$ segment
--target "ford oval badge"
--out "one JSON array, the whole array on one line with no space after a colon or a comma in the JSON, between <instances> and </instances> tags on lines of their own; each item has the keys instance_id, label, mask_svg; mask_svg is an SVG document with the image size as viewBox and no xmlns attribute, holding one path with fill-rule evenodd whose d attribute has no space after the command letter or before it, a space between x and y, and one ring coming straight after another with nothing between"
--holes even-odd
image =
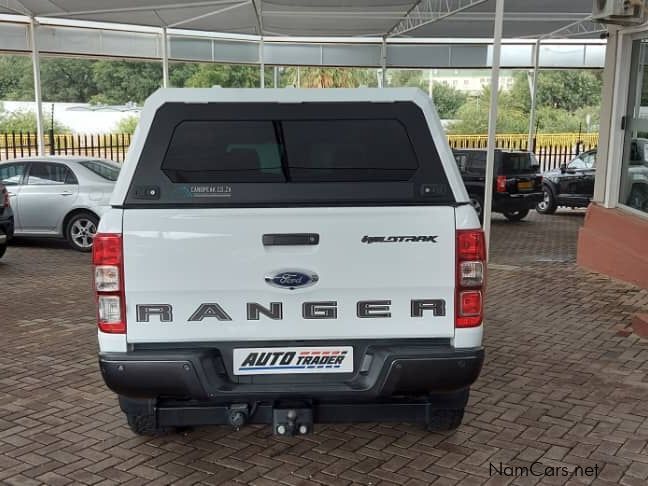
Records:
<instances>
[{"instance_id":1,"label":"ford oval badge","mask_svg":"<svg viewBox=\"0 0 648 486\"><path fill-rule=\"evenodd\" d=\"M270 285L279 288L283 288L293 290L297 288L302 288L311 286L318 282L319 278L317 274L309 271L295 270L284 270L265 276L265 281Z\"/></svg>"}]
</instances>

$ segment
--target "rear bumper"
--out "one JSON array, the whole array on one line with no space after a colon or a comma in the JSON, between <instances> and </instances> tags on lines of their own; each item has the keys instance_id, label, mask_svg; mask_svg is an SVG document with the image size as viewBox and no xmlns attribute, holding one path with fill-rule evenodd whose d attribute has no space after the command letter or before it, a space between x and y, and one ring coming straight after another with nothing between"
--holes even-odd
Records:
<instances>
[{"instance_id":1,"label":"rear bumper","mask_svg":"<svg viewBox=\"0 0 648 486\"><path fill-rule=\"evenodd\" d=\"M449 393L467 388L478 378L485 354L482 348L456 350L448 344L440 345L419 340L425 344L405 343L380 345L363 342L354 343L354 373L294 375L234 376L231 371L231 344L225 349L185 350L142 350L126 353L103 353L99 359L102 375L108 387L121 396L139 399L184 399L217 403L230 403L238 401L261 401L291 399L303 399L323 401L373 401L401 396L414 397L437 393Z\"/></svg>"},{"instance_id":2,"label":"rear bumper","mask_svg":"<svg viewBox=\"0 0 648 486\"><path fill-rule=\"evenodd\" d=\"M534 209L537 203L543 200L543 192L532 192L534 193L511 194L500 194L499 196L495 195L493 203L493 211L498 212L509 212L529 209Z\"/></svg>"}]
</instances>

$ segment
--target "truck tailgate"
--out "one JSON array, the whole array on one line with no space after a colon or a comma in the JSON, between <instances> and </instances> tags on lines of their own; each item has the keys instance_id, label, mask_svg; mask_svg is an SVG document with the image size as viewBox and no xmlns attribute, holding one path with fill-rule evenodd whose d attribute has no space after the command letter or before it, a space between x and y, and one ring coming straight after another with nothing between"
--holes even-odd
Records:
<instances>
[{"instance_id":1,"label":"truck tailgate","mask_svg":"<svg viewBox=\"0 0 648 486\"><path fill-rule=\"evenodd\" d=\"M143 209L124 211L123 222L127 339L130 343L302 340L319 339L449 337L454 335L455 239L455 215L452 206L402 206L396 207L229 208ZM311 285L293 288L272 286L266 279L288 270L316 276ZM264 246L264 234L318 234L318 244ZM304 303L316 303L334 311L305 318ZM413 311L412 300L443 302L433 310ZM269 309L274 302L274 319L262 312L250 320L249 303ZM370 304L362 313L358 301L383 301Z\"/></svg>"}]
</instances>

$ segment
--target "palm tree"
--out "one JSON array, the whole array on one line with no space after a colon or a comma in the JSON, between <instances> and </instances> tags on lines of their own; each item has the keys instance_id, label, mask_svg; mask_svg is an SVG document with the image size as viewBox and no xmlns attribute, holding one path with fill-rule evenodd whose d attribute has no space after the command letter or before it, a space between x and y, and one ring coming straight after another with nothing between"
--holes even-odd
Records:
<instances>
[{"instance_id":1,"label":"palm tree","mask_svg":"<svg viewBox=\"0 0 648 486\"><path fill-rule=\"evenodd\" d=\"M294 67L285 68L284 75L287 82L286 84L290 86L306 88L331 88L368 86L375 85L375 74L365 69L310 67L303 67L299 68L299 80L298 77L298 68Z\"/></svg>"}]
</instances>

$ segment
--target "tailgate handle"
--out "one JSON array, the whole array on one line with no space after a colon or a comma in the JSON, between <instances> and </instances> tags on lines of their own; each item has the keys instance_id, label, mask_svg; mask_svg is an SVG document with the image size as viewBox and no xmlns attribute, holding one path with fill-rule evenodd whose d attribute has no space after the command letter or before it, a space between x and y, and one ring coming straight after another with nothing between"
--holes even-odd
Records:
<instances>
[{"instance_id":1,"label":"tailgate handle","mask_svg":"<svg viewBox=\"0 0 648 486\"><path fill-rule=\"evenodd\" d=\"M264 234L262 238L263 244L265 246L285 246L308 245L317 245L319 242L319 234L311 233L285 233L283 234Z\"/></svg>"}]
</instances>

